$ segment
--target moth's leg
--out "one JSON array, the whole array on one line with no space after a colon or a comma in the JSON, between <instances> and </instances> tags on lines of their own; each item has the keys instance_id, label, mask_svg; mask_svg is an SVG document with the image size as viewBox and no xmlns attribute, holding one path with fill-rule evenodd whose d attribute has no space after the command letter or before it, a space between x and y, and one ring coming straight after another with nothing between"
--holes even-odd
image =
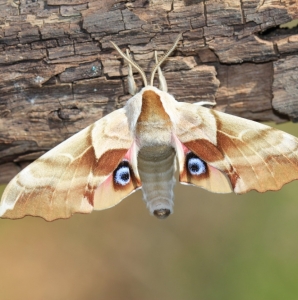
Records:
<instances>
[{"instance_id":1,"label":"moth's leg","mask_svg":"<svg viewBox=\"0 0 298 300\"><path fill-rule=\"evenodd\" d=\"M159 88L162 92L163 91L167 92L168 90L166 80L162 73L161 69L159 66L157 70L158 71L159 83ZM157 53L155 50L155 59L157 65L158 62Z\"/></svg>"},{"instance_id":2,"label":"moth's leg","mask_svg":"<svg viewBox=\"0 0 298 300\"><path fill-rule=\"evenodd\" d=\"M137 92L137 88L133 75L131 64L128 63L128 78L127 76L128 82L128 88L129 92L131 95L135 95L138 91ZM128 49L126 49L126 53L127 57L131 57L130 56Z\"/></svg>"},{"instance_id":3,"label":"moth's leg","mask_svg":"<svg viewBox=\"0 0 298 300\"><path fill-rule=\"evenodd\" d=\"M192 104L197 105L209 107L213 107L217 105L217 104L214 100L213 102L209 101L198 101L200 102L196 102Z\"/></svg>"}]
</instances>

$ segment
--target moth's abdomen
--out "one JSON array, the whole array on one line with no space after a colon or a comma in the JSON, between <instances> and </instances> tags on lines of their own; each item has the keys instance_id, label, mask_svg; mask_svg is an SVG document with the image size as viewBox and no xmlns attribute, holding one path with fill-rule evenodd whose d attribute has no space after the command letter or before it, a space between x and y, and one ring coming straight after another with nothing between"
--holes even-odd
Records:
<instances>
[{"instance_id":1,"label":"moth's abdomen","mask_svg":"<svg viewBox=\"0 0 298 300\"><path fill-rule=\"evenodd\" d=\"M173 189L175 182L174 174L175 172L175 164L174 162L176 153L172 147L167 145L157 145L155 146L149 146L141 148L138 154L138 169L142 185L143 196L149 210L153 214L159 218L166 218L173 210Z\"/></svg>"}]
</instances>

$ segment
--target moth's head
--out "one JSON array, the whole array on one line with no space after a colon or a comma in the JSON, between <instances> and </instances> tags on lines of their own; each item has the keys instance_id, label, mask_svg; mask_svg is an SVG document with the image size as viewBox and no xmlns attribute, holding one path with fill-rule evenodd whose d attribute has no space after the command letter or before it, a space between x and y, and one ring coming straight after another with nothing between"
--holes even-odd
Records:
<instances>
[{"instance_id":1,"label":"moth's head","mask_svg":"<svg viewBox=\"0 0 298 300\"><path fill-rule=\"evenodd\" d=\"M111 42L113 46L116 50L128 63L129 70L128 73L129 92L133 95L136 93L136 88L132 73L132 67L134 67L140 74L142 78L145 87L148 86L147 79L145 73L141 67L134 61L132 59L127 49L126 54L124 54L116 44L111 41ZM173 52L182 36L181 32L176 39L173 45L166 53L161 59L162 60L158 61L156 50L155 53L155 57L156 63L151 72L150 79L150 86L153 86L154 77L157 70L158 70L159 78L159 86L160 90L168 92L167 91L167 86L164 78L160 69L161 64L165 61L168 56Z\"/></svg>"}]
</instances>

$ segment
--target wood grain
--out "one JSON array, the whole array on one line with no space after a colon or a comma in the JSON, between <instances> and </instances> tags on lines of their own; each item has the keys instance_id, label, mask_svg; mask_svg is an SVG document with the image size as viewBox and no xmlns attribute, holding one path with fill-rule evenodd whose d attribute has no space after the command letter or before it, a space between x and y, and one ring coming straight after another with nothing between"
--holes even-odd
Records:
<instances>
[{"instance_id":1,"label":"wood grain","mask_svg":"<svg viewBox=\"0 0 298 300\"><path fill-rule=\"evenodd\" d=\"M274 1L244 0L240 2L233 0L209 0L160 1L154 0L119 1L50 0L37 2L25 1L0 1L0 165L15 163L17 169L41 153L50 149L76 132L91 124L108 113L122 106L128 98L126 83L127 67L109 44L111 39L122 49L129 47L134 59L148 72L154 63L153 51L157 49L159 57L169 48L179 32L183 32L183 38L174 54L163 65L170 92L180 101L195 102L203 100L217 100L219 110L261 121L273 120L278 122L289 119L297 119L297 99L295 69L297 65L298 41L297 29L286 30L277 27L298 17L298 7L296 1ZM10 181L13 171L1 175L1 183ZM283 114L278 116L275 111Z\"/></svg>"}]
</instances>

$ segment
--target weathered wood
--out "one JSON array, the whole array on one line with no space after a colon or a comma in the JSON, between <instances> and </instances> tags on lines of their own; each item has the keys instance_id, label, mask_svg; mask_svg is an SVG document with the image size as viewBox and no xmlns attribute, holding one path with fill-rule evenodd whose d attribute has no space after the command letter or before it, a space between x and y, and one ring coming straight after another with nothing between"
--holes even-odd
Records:
<instances>
[{"instance_id":1,"label":"weathered wood","mask_svg":"<svg viewBox=\"0 0 298 300\"><path fill-rule=\"evenodd\" d=\"M111 39L122 49L129 48L132 56L147 73L154 64L154 49L161 56L172 44L179 32L183 32L183 37L173 55L164 63L163 68L170 92L180 101L197 102L203 100L217 100L217 109L255 120L273 120L277 122L289 119L298 120L297 82L298 58L298 29L280 29L276 26L298 17L298 5L296 1L258 0L206 0L127 0L79 0L15 1L0 1L0 182L6 182L26 164L71 135L115 109L124 105L129 97L126 80L127 72L126 65L110 44ZM136 72L137 83L141 86L140 76Z\"/></svg>"},{"instance_id":2,"label":"weathered wood","mask_svg":"<svg viewBox=\"0 0 298 300\"><path fill-rule=\"evenodd\" d=\"M273 107L278 111L284 114L289 116L296 121L298 120L298 100L297 102L298 94L298 56L292 55L274 62L274 74L273 91L274 89Z\"/></svg>"}]
</instances>

